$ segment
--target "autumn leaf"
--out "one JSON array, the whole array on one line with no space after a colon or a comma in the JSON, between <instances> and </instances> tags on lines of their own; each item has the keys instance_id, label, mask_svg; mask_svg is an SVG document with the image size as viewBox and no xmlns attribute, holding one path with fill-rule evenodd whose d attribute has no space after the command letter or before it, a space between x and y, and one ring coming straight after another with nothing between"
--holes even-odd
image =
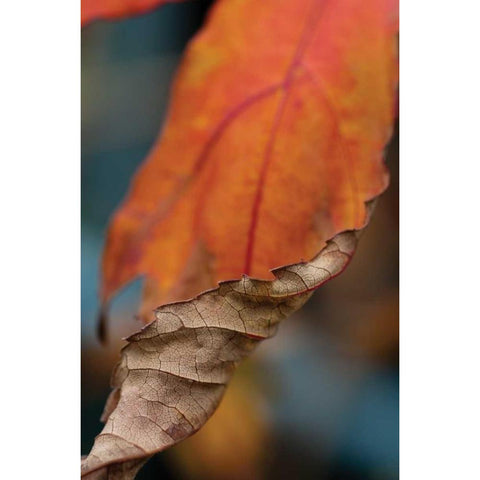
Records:
<instances>
[{"instance_id":1,"label":"autumn leaf","mask_svg":"<svg viewBox=\"0 0 480 480\"><path fill-rule=\"evenodd\" d=\"M243 274L272 280L270 269L313 257L335 233L361 227L365 220L365 202L379 195L389 183L382 152L391 133L395 107L397 75L396 24L396 2L381 0L350 0L332 1L226 0L215 3L206 25L188 47L175 83L165 128L133 182L127 198L111 220L102 265L101 300L106 307L118 289L140 275L146 278L141 314L145 322L152 320L152 310L161 303L186 299L215 286L219 281L238 278Z\"/></svg>"},{"instance_id":2,"label":"autumn leaf","mask_svg":"<svg viewBox=\"0 0 480 480\"><path fill-rule=\"evenodd\" d=\"M184 0L81 0L81 23L83 27L94 20L101 19L113 19L118 20L127 17L147 12L165 3L172 3Z\"/></svg>"},{"instance_id":3,"label":"autumn leaf","mask_svg":"<svg viewBox=\"0 0 480 480\"><path fill-rule=\"evenodd\" d=\"M202 426L216 409L236 365L262 340L274 335L280 321L302 306L314 290L344 270L354 252L360 230L367 224L372 201L387 187L388 177L381 155L392 130L397 84L397 7L394 2L378 0L282 1L224 0L216 3L206 25L188 47L172 93L172 100L165 128L133 183L127 199L111 221L103 259L101 299L106 307L117 290L138 276L146 277L142 314L145 321L152 320L151 310L160 304L151 323L129 338L113 378L113 390L104 413L106 424L81 468L85 478L132 478L146 458L190 436Z\"/></svg>"},{"instance_id":4,"label":"autumn leaf","mask_svg":"<svg viewBox=\"0 0 480 480\"><path fill-rule=\"evenodd\" d=\"M173 303L159 307L155 313L155 320L127 339L128 343L122 351L121 361L114 372L112 384L114 388L107 403L103 417L106 422L104 429L96 438L94 446L82 465L82 474L85 479L132 479L148 457L175 444L191 435L203 425L216 409L237 364L252 352L259 342L274 335L280 321L302 306L316 288L340 273L347 265L355 249L359 231L348 231L338 235L310 262L283 267L274 271L275 280L256 280L245 276L239 281L222 282L218 288L208 291L189 301Z\"/></svg>"}]
</instances>

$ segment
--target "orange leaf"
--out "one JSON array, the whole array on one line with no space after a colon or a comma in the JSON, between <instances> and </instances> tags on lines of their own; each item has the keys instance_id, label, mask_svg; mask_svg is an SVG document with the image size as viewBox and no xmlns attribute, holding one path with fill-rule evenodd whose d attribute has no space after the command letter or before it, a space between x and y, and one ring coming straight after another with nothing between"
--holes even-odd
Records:
<instances>
[{"instance_id":1,"label":"orange leaf","mask_svg":"<svg viewBox=\"0 0 480 480\"><path fill-rule=\"evenodd\" d=\"M382 153L391 133L396 103L397 69L397 4L390 0L225 0L215 3L205 27L189 45L174 85L166 127L134 180L127 199L111 220L103 259L101 301L107 304L117 290L139 275L147 277L142 310L145 320L152 320L151 309L163 302L188 298L216 285L218 281L239 278L242 274L271 280L271 268L312 258L337 233L365 225L365 202L379 195L389 184Z\"/></svg>"},{"instance_id":2,"label":"orange leaf","mask_svg":"<svg viewBox=\"0 0 480 480\"><path fill-rule=\"evenodd\" d=\"M139 14L145 13L165 3L179 2L183 0L81 0L81 24L84 26L94 20L99 19L120 19Z\"/></svg>"}]
</instances>

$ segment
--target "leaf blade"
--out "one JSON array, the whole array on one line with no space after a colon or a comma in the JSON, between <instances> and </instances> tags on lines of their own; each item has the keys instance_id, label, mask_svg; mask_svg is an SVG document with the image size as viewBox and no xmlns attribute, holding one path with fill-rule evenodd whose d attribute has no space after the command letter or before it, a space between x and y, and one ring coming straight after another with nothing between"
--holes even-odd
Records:
<instances>
[{"instance_id":1,"label":"leaf blade","mask_svg":"<svg viewBox=\"0 0 480 480\"><path fill-rule=\"evenodd\" d=\"M273 335L280 321L302 305L316 288L343 271L355 249L359 230L365 226L371 208L364 204L379 195L389 182L381 155L393 122L396 85L395 4L378 0L255 2L257 22L251 22L251 1L218 1L206 26L190 45L176 82L166 127L142 169L138 173L128 197L110 226L103 262L102 302L108 303L117 289L138 275L145 275L144 320L149 321L151 308L166 301L143 331L130 338L114 377L114 391L105 411L106 427L83 466L83 475L103 475L110 479L125 461L134 476L133 464L182 440L196 431L215 410L236 364L264 339ZM195 298L199 292L247 272L259 278L225 282ZM303 258L314 258L308 263L297 263ZM127 444L116 444L118 438L126 439Z\"/></svg>"},{"instance_id":2,"label":"leaf blade","mask_svg":"<svg viewBox=\"0 0 480 480\"><path fill-rule=\"evenodd\" d=\"M146 276L146 286L141 314L146 322L152 319L150 313L158 304L190 297L224 280L246 274L262 278L272 278L269 272L274 267L313 257L327 239L344 230L360 227L365 217L364 202L380 194L387 186L388 174L383 164L381 152L390 134L393 121L396 83L395 27L388 2L349 0L340 1L255 2L258 23L250 21L254 2L230 0L216 3L205 27L190 45L176 80L166 126L145 163L135 177L129 195L110 223L103 259L101 298L107 304L118 289L138 276ZM196 280L186 284L185 276Z\"/></svg>"}]
</instances>

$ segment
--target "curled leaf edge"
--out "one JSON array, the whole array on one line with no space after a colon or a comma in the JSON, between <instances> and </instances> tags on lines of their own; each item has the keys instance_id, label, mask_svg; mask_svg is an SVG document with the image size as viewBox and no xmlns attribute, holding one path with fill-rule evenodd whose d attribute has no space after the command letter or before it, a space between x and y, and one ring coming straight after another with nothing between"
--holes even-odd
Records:
<instances>
[{"instance_id":1,"label":"curled leaf edge","mask_svg":"<svg viewBox=\"0 0 480 480\"><path fill-rule=\"evenodd\" d=\"M312 287L308 287L303 290L285 295L279 295L279 297L291 297L308 294L316 290L329 281L341 274L349 266L357 247L359 238L369 224L378 199L384 193L385 189L380 194L365 202L365 219L361 227L354 229L349 229L339 232L326 241L324 246L308 261L302 261L277 267L270 270L275 278L269 280L252 277L244 274L241 278L221 281L215 287L208 289L189 299L166 303L161 305L154 310L155 314L162 309L170 306L187 304L200 298L205 295L213 293L219 290L221 286L237 284L241 281L246 279L252 282L263 284L270 284L275 281L279 280L279 274L291 267L304 266L309 264L322 255L323 252L339 237L350 234L354 235L355 245L351 254L343 252L347 256L346 260L338 271L330 275L324 280ZM82 478L86 478L90 475L97 473L103 469L133 461L140 461L146 457L148 458L171 447L171 445L161 447L157 450L149 452L145 452L147 455L133 455L123 458L121 462L114 460L93 466L89 469L85 469L81 473ZM111 391L102 414L101 421L105 423L116 406L109 403L110 397L115 395L120 396L121 392L121 386ZM137 331L122 339L129 342L120 349L120 359L123 355L126 348L127 349L136 336L139 335L151 326L157 320L156 315L153 320ZM200 430L204 424L202 424L196 429L192 430L190 436ZM112 379L115 374L116 368L120 365L119 361L112 373ZM214 410L217 408L223 396L223 392ZM260 341L270 337L260 338L257 339Z\"/></svg>"}]
</instances>

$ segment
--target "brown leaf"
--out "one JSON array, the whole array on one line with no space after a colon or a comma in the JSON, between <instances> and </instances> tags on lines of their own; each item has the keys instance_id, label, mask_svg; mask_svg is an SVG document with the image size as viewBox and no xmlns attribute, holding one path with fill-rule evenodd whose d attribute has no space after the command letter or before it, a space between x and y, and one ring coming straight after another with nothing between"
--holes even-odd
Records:
<instances>
[{"instance_id":1,"label":"brown leaf","mask_svg":"<svg viewBox=\"0 0 480 480\"><path fill-rule=\"evenodd\" d=\"M355 250L360 231L351 230L336 235L312 261L283 267L272 271L275 277L272 281L255 279L245 276L239 281L222 282L216 289L210 290L189 301L166 304L155 311L155 320L127 339L128 343L122 351L121 360L114 373L112 383L114 387L104 413L105 427L97 437L93 448L81 467L85 479L132 479L146 458L173 445L191 435L205 423L215 410L237 364L253 350L260 341L274 335L280 321L302 306L314 290L343 271ZM372 206L371 202L367 209L370 213Z\"/></svg>"}]
</instances>

